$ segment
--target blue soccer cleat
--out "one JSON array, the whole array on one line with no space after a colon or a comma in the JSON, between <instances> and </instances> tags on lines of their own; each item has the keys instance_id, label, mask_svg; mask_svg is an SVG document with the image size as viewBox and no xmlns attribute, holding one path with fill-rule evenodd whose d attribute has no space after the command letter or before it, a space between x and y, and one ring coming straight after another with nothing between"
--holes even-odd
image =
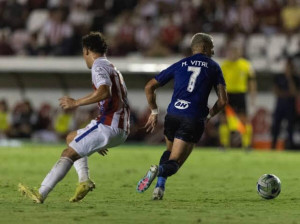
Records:
<instances>
[{"instance_id":1,"label":"blue soccer cleat","mask_svg":"<svg viewBox=\"0 0 300 224\"><path fill-rule=\"evenodd\" d=\"M158 166L156 165L151 165L150 169L149 170L143 178L138 182L137 189L138 192L141 193L145 191L149 188L151 184L158 174Z\"/></svg>"}]
</instances>

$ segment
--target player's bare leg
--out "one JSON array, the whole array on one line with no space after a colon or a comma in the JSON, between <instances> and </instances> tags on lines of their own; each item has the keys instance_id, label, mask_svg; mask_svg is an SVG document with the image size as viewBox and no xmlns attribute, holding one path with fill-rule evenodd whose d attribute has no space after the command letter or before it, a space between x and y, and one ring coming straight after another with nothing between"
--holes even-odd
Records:
<instances>
[{"instance_id":1,"label":"player's bare leg","mask_svg":"<svg viewBox=\"0 0 300 224\"><path fill-rule=\"evenodd\" d=\"M170 160L159 166L159 175L158 175L161 180L165 180L163 183L165 184L167 177L172 175L176 173L178 170L184 163L189 156L193 149L194 145L194 143L188 143L182 140L178 139L175 138L174 141L171 154L169 159ZM157 190L158 194L153 194L153 199L156 200L160 200L162 199L164 194L165 186L163 185Z\"/></svg>"},{"instance_id":2,"label":"player's bare leg","mask_svg":"<svg viewBox=\"0 0 300 224\"><path fill-rule=\"evenodd\" d=\"M55 186L58 182L62 180L70 169L75 161L80 158L80 154L79 156L76 151L70 147L69 147L63 151L60 158L47 175L41 184L41 186L38 191L35 191L21 184L19 184L19 190L25 195L37 203L43 203L44 201Z\"/></svg>"},{"instance_id":3,"label":"player's bare leg","mask_svg":"<svg viewBox=\"0 0 300 224\"><path fill-rule=\"evenodd\" d=\"M188 157L193 149L194 143L189 143L179 139L174 139L172 150L171 153L169 160L165 162L161 165L159 167L155 165L150 167L150 169L146 174L139 182L137 187L137 191L141 193L142 192L146 191L150 186L152 182L155 178L158 175L164 178L166 178L176 173L180 167L185 161ZM162 198L157 198L160 199Z\"/></svg>"},{"instance_id":4,"label":"player's bare leg","mask_svg":"<svg viewBox=\"0 0 300 224\"><path fill-rule=\"evenodd\" d=\"M95 187L95 183L91 180L90 179L89 174L88 161L87 156L80 158L74 162L74 167L78 175L78 178L79 182L74 194L74 196L68 201L73 202L77 202L81 200L87 195L89 191L92 191ZM69 145L73 140L76 136L78 132L74 131L67 136L66 141L67 145Z\"/></svg>"}]
</instances>

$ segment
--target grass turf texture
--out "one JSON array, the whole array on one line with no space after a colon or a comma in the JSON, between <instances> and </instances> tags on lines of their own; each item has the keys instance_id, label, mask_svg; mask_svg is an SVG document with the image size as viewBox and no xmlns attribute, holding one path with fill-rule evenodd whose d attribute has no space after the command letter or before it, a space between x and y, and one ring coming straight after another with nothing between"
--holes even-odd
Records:
<instances>
[{"instance_id":1,"label":"grass turf texture","mask_svg":"<svg viewBox=\"0 0 300 224\"><path fill-rule=\"evenodd\" d=\"M95 154L91 156L89 162L91 177L96 183L96 189L88 194L86 198L80 203L71 203L67 201L73 194L76 186L77 176L73 167L64 180L60 182L42 205L35 204L20 195L16 188L19 182L32 186L38 186L58 158L64 146L28 145L20 148L0 148L0 223L103 223L107 224L114 223L161 223L206 223L210 224L235 223L287 223L295 224L300 223L300 207L299 154L290 152L253 152L247 153L236 150L232 150L225 152L209 149L195 150L179 172L169 179L166 186L167 190L163 201L152 201L151 196L154 184L143 195L135 191L137 181L145 174L151 164L156 164L165 146L151 146L126 145L110 150L108 156L104 157ZM256 182L263 173L273 173L281 179L282 185L282 191L278 198L271 200L265 200L259 197L256 191Z\"/></svg>"}]
</instances>

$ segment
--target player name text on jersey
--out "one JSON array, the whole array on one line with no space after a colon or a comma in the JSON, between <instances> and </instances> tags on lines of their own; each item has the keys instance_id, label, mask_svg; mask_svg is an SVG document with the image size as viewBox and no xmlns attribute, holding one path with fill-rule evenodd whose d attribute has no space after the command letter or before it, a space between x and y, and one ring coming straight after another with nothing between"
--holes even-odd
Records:
<instances>
[{"instance_id":1,"label":"player name text on jersey","mask_svg":"<svg viewBox=\"0 0 300 224\"><path fill-rule=\"evenodd\" d=\"M190 60L190 64L194 66L199 66L208 68L208 63L203 61L194 60ZM184 66L188 66L187 61L183 61L185 62L182 62L182 68Z\"/></svg>"}]
</instances>

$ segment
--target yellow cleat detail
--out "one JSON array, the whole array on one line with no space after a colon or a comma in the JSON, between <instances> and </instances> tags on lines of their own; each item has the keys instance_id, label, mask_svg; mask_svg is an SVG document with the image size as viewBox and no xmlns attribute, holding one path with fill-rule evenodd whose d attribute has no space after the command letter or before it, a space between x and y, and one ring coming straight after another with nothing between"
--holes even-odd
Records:
<instances>
[{"instance_id":1,"label":"yellow cleat detail","mask_svg":"<svg viewBox=\"0 0 300 224\"><path fill-rule=\"evenodd\" d=\"M44 200L42 196L38 191L31 189L24 185L20 183L19 183L18 187L20 192L25 196L29 198L30 199L31 199L36 203L41 204L45 201Z\"/></svg>"},{"instance_id":2,"label":"yellow cleat detail","mask_svg":"<svg viewBox=\"0 0 300 224\"><path fill-rule=\"evenodd\" d=\"M72 202L77 202L81 200L87 195L89 191L92 191L95 187L95 183L93 181L89 180L87 180L87 181L79 183L79 184L76 189L75 194L69 201Z\"/></svg>"}]
</instances>

